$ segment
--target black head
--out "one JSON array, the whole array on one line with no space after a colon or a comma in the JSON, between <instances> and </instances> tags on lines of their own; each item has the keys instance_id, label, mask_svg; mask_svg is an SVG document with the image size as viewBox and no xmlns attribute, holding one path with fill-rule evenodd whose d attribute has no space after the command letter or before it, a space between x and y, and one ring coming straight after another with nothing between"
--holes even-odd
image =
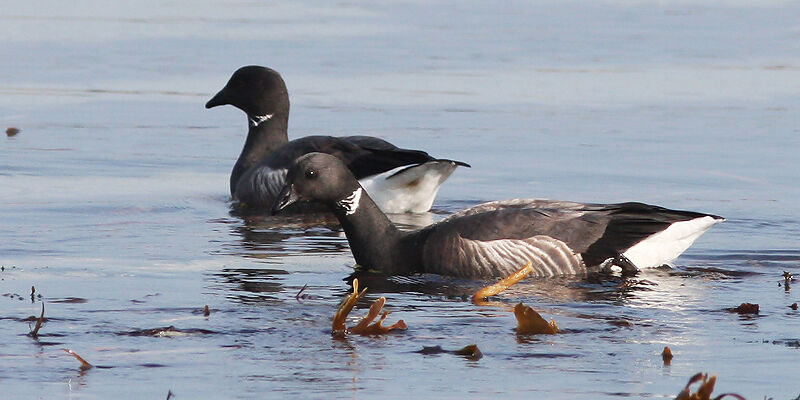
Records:
<instances>
[{"instance_id":1,"label":"black head","mask_svg":"<svg viewBox=\"0 0 800 400\"><path fill-rule=\"evenodd\" d=\"M288 93L284 82L279 73L269 68L258 66L247 66L237 69L229 80L225 87L206 103L206 109L222 105L232 105L242 110L249 116L288 113L289 107Z\"/></svg>"},{"instance_id":2,"label":"black head","mask_svg":"<svg viewBox=\"0 0 800 400\"><path fill-rule=\"evenodd\" d=\"M309 153L295 160L288 171L285 184L272 209L273 214L297 201L311 201L331 205L351 195L360 187L356 179L344 163L336 157L325 153Z\"/></svg>"}]
</instances>

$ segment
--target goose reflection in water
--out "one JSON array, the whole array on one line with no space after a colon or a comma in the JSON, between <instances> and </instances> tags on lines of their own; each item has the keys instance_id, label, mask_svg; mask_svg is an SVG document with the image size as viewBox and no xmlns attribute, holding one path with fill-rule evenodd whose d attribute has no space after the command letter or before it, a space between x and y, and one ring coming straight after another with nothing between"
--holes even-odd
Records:
<instances>
[{"instance_id":1,"label":"goose reflection in water","mask_svg":"<svg viewBox=\"0 0 800 400\"><path fill-rule=\"evenodd\" d=\"M227 297L245 303L275 303L280 302L279 293L283 293L287 290L282 282L284 277L290 273L282 269L259 268L225 268L220 271L211 275L222 283L228 293Z\"/></svg>"},{"instance_id":2,"label":"goose reflection in water","mask_svg":"<svg viewBox=\"0 0 800 400\"><path fill-rule=\"evenodd\" d=\"M349 256L349 246L338 222L332 214L325 212L284 216L270 216L242 213L241 210L233 209L230 218L215 221L225 225L230 232L231 241L222 244L217 254L236 256L260 262L267 262L270 266L262 269L263 263L247 265L243 268L225 268L213 275L215 280L220 280L224 287L231 293L227 296L243 302L264 302L277 301L280 293L285 291L294 292L296 288L287 288L282 282L290 272L280 267L288 263L310 257L336 255ZM403 229L415 229L429 224L440 217L435 212L413 214L395 214L390 217ZM396 290L403 290L404 286L399 286ZM348 290L343 288L342 294Z\"/></svg>"}]
</instances>

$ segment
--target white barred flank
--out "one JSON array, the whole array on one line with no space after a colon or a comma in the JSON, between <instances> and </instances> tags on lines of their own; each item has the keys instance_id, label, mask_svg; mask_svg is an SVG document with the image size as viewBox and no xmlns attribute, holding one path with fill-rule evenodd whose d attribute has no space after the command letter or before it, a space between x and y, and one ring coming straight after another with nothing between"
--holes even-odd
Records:
<instances>
[{"instance_id":1,"label":"white barred flank","mask_svg":"<svg viewBox=\"0 0 800 400\"><path fill-rule=\"evenodd\" d=\"M534 270L531 276L540 277L583 274L587 271L580 254L574 252L563 242L548 236L540 235L525 239L502 239L489 241L469 240L456 235L447 235L447 237L436 237L428 242L437 244L424 249L424 263L429 266L435 266L438 273L467 277L484 276L507 276L531 261Z\"/></svg>"}]
</instances>

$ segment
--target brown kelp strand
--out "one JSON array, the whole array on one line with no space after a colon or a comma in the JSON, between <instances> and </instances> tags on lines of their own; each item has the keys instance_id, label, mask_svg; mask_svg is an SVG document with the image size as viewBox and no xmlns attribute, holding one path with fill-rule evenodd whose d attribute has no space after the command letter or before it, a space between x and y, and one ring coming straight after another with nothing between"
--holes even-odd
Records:
<instances>
[{"instance_id":1,"label":"brown kelp strand","mask_svg":"<svg viewBox=\"0 0 800 400\"><path fill-rule=\"evenodd\" d=\"M665 346L661 354L664 365L670 365L673 358L673 354L670 348L671 347Z\"/></svg>"},{"instance_id":2,"label":"brown kelp strand","mask_svg":"<svg viewBox=\"0 0 800 400\"><path fill-rule=\"evenodd\" d=\"M40 316L37 321L34 327L30 332L29 335L35 339L38 338L38 334L44 322L44 308L45 310L44 302L42 302L42 308Z\"/></svg>"},{"instance_id":3,"label":"brown kelp strand","mask_svg":"<svg viewBox=\"0 0 800 400\"><path fill-rule=\"evenodd\" d=\"M523 304L524 303L519 303L514 308L514 314L517 320L518 324L516 331L518 335L541 334L555 334L559 332L559 329L554 319L549 322L544 319L541 315L530 307Z\"/></svg>"},{"instance_id":4,"label":"brown kelp strand","mask_svg":"<svg viewBox=\"0 0 800 400\"><path fill-rule=\"evenodd\" d=\"M79 355L73 351L74 350L64 348L62 350L71 355L78 360L81 364L80 370L86 370L90 369L94 366L88 362Z\"/></svg>"},{"instance_id":5,"label":"brown kelp strand","mask_svg":"<svg viewBox=\"0 0 800 400\"><path fill-rule=\"evenodd\" d=\"M740 314L759 314L759 305L754 303L747 303L745 302L736 307L727 309L728 311Z\"/></svg>"},{"instance_id":6,"label":"brown kelp strand","mask_svg":"<svg viewBox=\"0 0 800 400\"><path fill-rule=\"evenodd\" d=\"M309 295L308 295L303 292L307 289L308 285L309 284L304 284L304 285L298 292L295 296L295 299L299 300L301 299L305 299L309 298Z\"/></svg>"},{"instance_id":7,"label":"brown kelp strand","mask_svg":"<svg viewBox=\"0 0 800 400\"><path fill-rule=\"evenodd\" d=\"M473 303L480 305L483 304L486 299L491 296L497 295L526 277L533 271L532 265L530 262L507 277L492 285L487 286L477 291L472 298Z\"/></svg>"},{"instance_id":8,"label":"brown kelp strand","mask_svg":"<svg viewBox=\"0 0 800 400\"><path fill-rule=\"evenodd\" d=\"M476 344L471 344L457 350L446 350L439 346L426 346L422 349L415 352L424 355L451 354L461 356L471 361L477 361L483 357L483 354Z\"/></svg>"},{"instance_id":9,"label":"brown kelp strand","mask_svg":"<svg viewBox=\"0 0 800 400\"><path fill-rule=\"evenodd\" d=\"M365 295L367 289L365 288L359 292L359 287L358 279L353 279L353 292L349 294L340 305L334 316L332 324L332 335L336 337L343 337L348 333L350 333L367 336L384 334L394 330L404 330L408 328L403 319L389 326L383 326L382 324L389 314L388 310L380 314L387 300L383 296L373 303L367 315L360 320L353 328L348 329L345 323L347 317L354 307L357 301ZM380 319L374 323L370 323L379 315L381 315Z\"/></svg>"},{"instance_id":10,"label":"brown kelp strand","mask_svg":"<svg viewBox=\"0 0 800 400\"><path fill-rule=\"evenodd\" d=\"M691 377L683 390L678 395L675 400L712 400L711 396L716 382L716 376L712 375L710 378L707 373L698 373ZM715 400L720 400L727 397L730 397L741 400L745 400L745 398L740 395L732 393L726 393L712 398ZM696 383L700 383L696 391L692 393L691 386Z\"/></svg>"},{"instance_id":11,"label":"brown kelp strand","mask_svg":"<svg viewBox=\"0 0 800 400\"><path fill-rule=\"evenodd\" d=\"M464 347L464 348L454 351L453 354L457 355L462 356L471 361L477 361L483 357L483 355L481 351L476 344L472 344Z\"/></svg>"}]
</instances>

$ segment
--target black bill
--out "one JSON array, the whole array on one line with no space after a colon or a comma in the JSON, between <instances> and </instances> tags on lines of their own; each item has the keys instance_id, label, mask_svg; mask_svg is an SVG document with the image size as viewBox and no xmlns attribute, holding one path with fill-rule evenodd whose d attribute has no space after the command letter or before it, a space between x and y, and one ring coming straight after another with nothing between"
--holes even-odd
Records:
<instances>
[{"instance_id":1,"label":"black bill","mask_svg":"<svg viewBox=\"0 0 800 400\"><path fill-rule=\"evenodd\" d=\"M282 189L275 200L270 211L273 216L290 205L300 200L295 192L292 184L286 184Z\"/></svg>"},{"instance_id":2,"label":"black bill","mask_svg":"<svg viewBox=\"0 0 800 400\"><path fill-rule=\"evenodd\" d=\"M217 106L229 104L226 93L224 88L223 88L205 104L205 108L209 109Z\"/></svg>"}]
</instances>

